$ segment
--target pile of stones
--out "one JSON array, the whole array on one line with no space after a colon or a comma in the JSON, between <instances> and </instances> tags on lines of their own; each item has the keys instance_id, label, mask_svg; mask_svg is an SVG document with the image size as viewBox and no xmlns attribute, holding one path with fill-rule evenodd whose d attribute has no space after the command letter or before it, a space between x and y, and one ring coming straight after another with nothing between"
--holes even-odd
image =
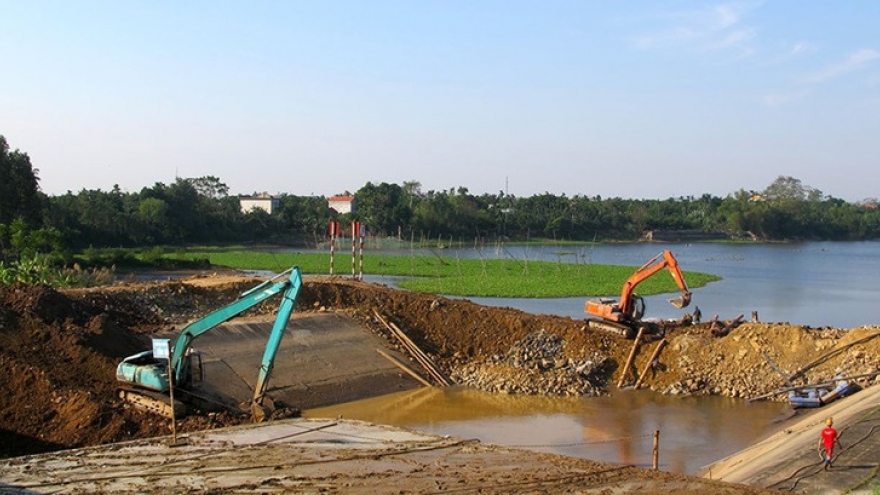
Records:
<instances>
[{"instance_id":1,"label":"pile of stones","mask_svg":"<svg viewBox=\"0 0 880 495\"><path fill-rule=\"evenodd\" d=\"M485 360L462 363L453 370L452 378L458 383L487 391L516 394L567 396L592 396L603 395L610 375L613 370L613 360L596 352L587 358L573 359L565 356L565 342L558 336L543 329L528 335L512 346L506 353L494 355Z\"/></svg>"}]
</instances>

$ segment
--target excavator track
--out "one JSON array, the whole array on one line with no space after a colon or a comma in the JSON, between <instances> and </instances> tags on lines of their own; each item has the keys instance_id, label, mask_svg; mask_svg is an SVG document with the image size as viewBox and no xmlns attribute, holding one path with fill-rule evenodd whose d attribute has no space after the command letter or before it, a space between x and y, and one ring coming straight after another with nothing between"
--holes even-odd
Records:
<instances>
[{"instance_id":1,"label":"excavator track","mask_svg":"<svg viewBox=\"0 0 880 495\"><path fill-rule=\"evenodd\" d=\"M587 324L587 328L611 333L622 337L626 339L634 339L636 334L636 330L627 325L599 319L590 318L586 320Z\"/></svg>"},{"instance_id":2,"label":"excavator track","mask_svg":"<svg viewBox=\"0 0 880 495\"><path fill-rule=\"evenodd\" d=\"M172 407L169 397L160 393L134 388L122 387L118 389L119 397L139 409L169 418L172 418ZM186 405L182 402L175 400L173 406L173 417L177 418L185 415L186 411Z\"/></svg>"}]
</instances>

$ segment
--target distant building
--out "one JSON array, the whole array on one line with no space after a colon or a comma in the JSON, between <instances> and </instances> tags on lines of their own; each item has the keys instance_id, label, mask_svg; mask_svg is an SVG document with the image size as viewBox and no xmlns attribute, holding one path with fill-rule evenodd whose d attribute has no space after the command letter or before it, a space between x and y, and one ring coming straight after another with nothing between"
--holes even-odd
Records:
<instances>
[{"instance_id":1,"label":"distant building","mask_svg":"<svg viewBox=\"0 0 880 495\"><path fill-rule=\"evenodd\" d=\"M267 193L263 193L255 196L239 196L241 212L246 213L253 211L255 209L262 209L271 215L280 209L281 202L279 198L275 198Z\"/></svg>"},{"instance_id":2,"label":"distant building","mask_svg":"<svg viewBox=\"0 0 880 495\"><path fill-rule=\"evenodd\" d=\"M649 242L685 242L729 239L730 236L722 232L705 232L698 230L652 230L644 233L643 239Z\"/></svg>"},{"instance_id":3,"label":"distant building","mask_svg":"<svg viewBox=\"0 0 880 495\"><path fill-rule=\"evenodd\" d=\"M336 195L338 196L333 196L328 199L328 207L338 214L355 213L356 211L356 201L354 195Z\"/></svg>"}]
</instances>

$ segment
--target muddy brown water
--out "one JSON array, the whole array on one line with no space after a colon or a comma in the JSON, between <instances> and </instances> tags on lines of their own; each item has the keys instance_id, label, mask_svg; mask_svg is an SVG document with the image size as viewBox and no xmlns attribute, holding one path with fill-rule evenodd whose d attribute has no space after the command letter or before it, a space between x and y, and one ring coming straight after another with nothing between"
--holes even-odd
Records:
<instances>
[{"instance_id":1,"label":"muddy brown water","mask_svg":"<svg viewBox=\"0 0 880 495\"><path fill-rule=\"evenodd\" d=\"M670 472L696 474L703 467L738 451L776 430L792 413L786 404L761 402L750 404L742 400L714 397L670 397L647 391L620 391L611 396L594 398L562 398L496 394L458 387L448 388L426 388L307 411L305 417L340 417L393 425L441 435L465 438L477 438L484 442L621 464L651 467L654 431L659 430L659 469Z\"/></svg>"}]
</instances>

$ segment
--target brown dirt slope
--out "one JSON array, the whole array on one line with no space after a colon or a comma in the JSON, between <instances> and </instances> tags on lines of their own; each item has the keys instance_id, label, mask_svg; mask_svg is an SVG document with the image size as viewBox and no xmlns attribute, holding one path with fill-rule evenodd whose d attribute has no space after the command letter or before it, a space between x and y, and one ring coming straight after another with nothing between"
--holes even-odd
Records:
<instances>
[{"instance_id":1,"label":"brown dirt slope","mask_svg":"<svg viewBox=\"0 0 880 495\"><path fill-rule=\"evenodd\" d=\"M0 431L6 439L0 446L0 456L17 455L167 434L166 422L127 407L115 397L115 367L123 357L147 349L149 334L168 331L229 302L258 282L252 278L200 278L172 282L122 285L107 288L57 291L46 287L0 286L0 398ZM560 317L533 315L510 309L483 307L464 300L453 300L340 279L307 279L297 303L297 311L335 310L347 312L381 335L386 335L373 311L400 326L459 383L513 393L588 395L603 393L616 380L633 343L610 334L583 329L583 321ZM750 340L788 373L835 347L864 335L879 333L875 327L846 331L771 324L745 324L723 338L712 338L705 325L668 329L669 344L661 356L661 371L646 384L668 393L708 393L748 397L780 386L781 380ZM835 372L856 373L875 371L880 365L880 338L843 351L808 373L807 380L830 378ZM235 424L248 419L224 414L187 417L178 427L181 432ZM656 342L646 342L639 351L635 367L642 370ZM259 306L260 313L274 313L275 304Z\"/></svg>"}]
</instances>

